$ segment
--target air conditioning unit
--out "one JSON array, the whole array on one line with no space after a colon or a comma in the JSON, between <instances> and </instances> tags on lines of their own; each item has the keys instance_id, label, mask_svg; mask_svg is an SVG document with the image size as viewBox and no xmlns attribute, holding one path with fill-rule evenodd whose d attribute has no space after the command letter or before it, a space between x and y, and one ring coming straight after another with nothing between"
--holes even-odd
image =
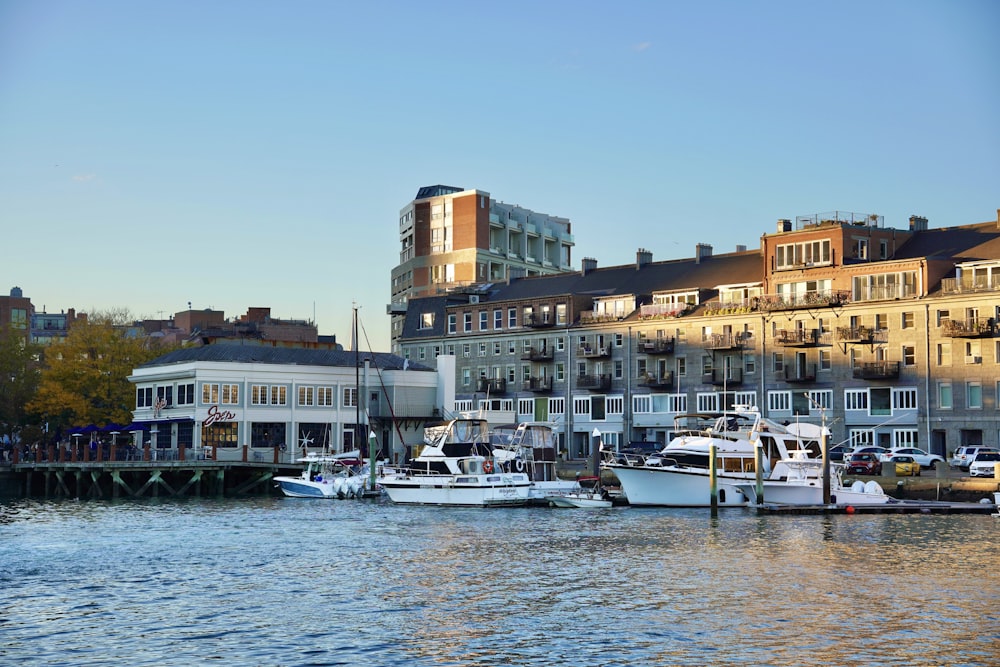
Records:
<instances>
[{"instance_id":1,"label":"air conditioning unit","mask_svg":"<svg viewBox=\"0 0 1000 667\"><path fill-rule=\"evenodd\" d=\"M966 356L966 364L978 364L982 363L982 356Z\"/></svg>"},{"instance_id":2,"label":"air conditioning unit","mask_svg":"<svg viewBox=\"0 0 1000 667\"><path fill-rule=\"evenodd\" d=\"M469 303L472 304L478 304L480 299L479 295L470 295L469 298Z\"/></svg>"}]
</instances>

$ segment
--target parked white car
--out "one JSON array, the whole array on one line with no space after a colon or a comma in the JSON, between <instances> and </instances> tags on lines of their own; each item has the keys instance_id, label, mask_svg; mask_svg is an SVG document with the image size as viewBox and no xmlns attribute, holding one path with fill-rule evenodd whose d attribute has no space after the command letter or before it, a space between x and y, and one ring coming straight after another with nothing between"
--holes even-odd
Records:
<instances>
[{"instance_id":1,"label":"parked white car","mask_svg":"<svg viewBox=\"0 0 1000 667\"><path fill-rule=\"evenodd\" d=\"M964 446L957 449L953 457L949 462L950 466L958 468L962 470L968 470L970 465L980 452L995 452L998 450L977 444L976 446Z\"/></svg>"},{"instance_id":2,"label":"parked white car","mask_svg":"<svg viewBox=\"0 0 1000 667\"><path fill-rule=\"evenodd\" d=\"M880 459L883 463L887 461L892 457L898 455L903 455L912 457L923 468L933 468L938 461L945 462L944 457L938 455L930 454L922 449L910 447L898 447L885 452L880 455Z\"/></svg>"},{"instance_id":3,"label":"parked white car","mask_svg":"<svg viewBox=\"0 0 1000 667\"><path fill-rule=\"evenodd\" d=\"M1000 452L992 451L982 451L977 454L972 462L969 466L969 473L971 477L994 477L995 469L995 465L1000 462Z\"/></svg>"}]
</instances>

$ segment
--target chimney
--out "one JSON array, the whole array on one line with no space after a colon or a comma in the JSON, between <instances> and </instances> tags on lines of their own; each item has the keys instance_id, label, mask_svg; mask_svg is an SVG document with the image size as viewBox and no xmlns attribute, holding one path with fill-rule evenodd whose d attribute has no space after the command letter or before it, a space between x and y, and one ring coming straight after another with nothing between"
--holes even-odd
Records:
<instances>
[{"instance_id":1,"label":"chimney","mask_svg":"<svg viewBox=\"0 0 1000 667\"><path fill-rule=\"evenodd\" d=\"M736 247L736 252L741 253L746 252L747 248L747 246L746 245L738 244Z\"/></svg>"},{"instance_id":2,"label":"chimney","mask_svg":"<svg viewBox=\"0 0 1000 667\"><path fill-rule=\"evenodd\" d=\"M712 256L712 248L711 244L701 243L696 244L695 263L698 264L704 259L706 259Z\"/></svg>"},{"instance_id":3,"label":"chimney","mask_svg":"<svg viewBox=\"0 0 1000 667\"><path fill-rule=\"evenodd\" d=\"M581 260L581 274L585 275L597 269L597 260L593 258L586 257Z\"/></svg>"},{"instance_id":4,"label":"chimney","mask_svg":"<svg viewBox=\"0 0 1000 667\"><path fill-rule=\"evenodd\" d=\"M921 216L911 215L909 221L910 231L916 232L928 230L928 221L926 217Z\"/></svg>"},{"instance_id":5,"label":"chimney","mask_svg":"<svg viewBox=\"0 0 1000 667\"><path fill-rule=\"evenodd\" d=\"M638 270L652 262L652 252L642 248L639 248L636 255L636 269Z\"/></svg>"},{"instance_id":6,"label":"chimney","mask_svg":"<svg viewBox=\"0 0 1000 667\"><path fill-rule=\"evenodd\" d=\"M792 229L791 219L779 219L777 222L777 233L781 233L790 232Z\"/></svg>"}]
</instances>

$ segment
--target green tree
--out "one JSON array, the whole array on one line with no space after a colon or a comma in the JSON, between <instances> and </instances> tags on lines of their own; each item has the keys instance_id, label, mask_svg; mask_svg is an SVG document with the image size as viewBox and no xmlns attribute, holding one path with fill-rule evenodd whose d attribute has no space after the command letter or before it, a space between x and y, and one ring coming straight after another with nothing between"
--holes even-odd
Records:
<instances>
[{"instance_id":1,"label":"green tree","mask_svg":"<svg viewBox=\"0 0 1000 667\"><path fill-rule=\"evenodd\" d=\"M125 424L130 423L135 402L134 386L126 379L136 367L172 349L157 345L139 327L135 326L126 310L94 313L87 320L74 323L63 341L46 349L37 395L29 404L29 410L48 416L62 426L104 425L111 422Z\"/></svg>"},{"instance_id":2,"label":"green tree","mask_svg":"<svg viewBox=\"0 0 1000 667\"><path fill-rule=\"evenodd\" d=\"M39 382L39 365L38 361L41 347L35 344L27 343L24 333L5 328L0 331L0 438L22 432L27 427L32 424L32 418L27 406L36 393Z\"/></svg>"}]
</instances>

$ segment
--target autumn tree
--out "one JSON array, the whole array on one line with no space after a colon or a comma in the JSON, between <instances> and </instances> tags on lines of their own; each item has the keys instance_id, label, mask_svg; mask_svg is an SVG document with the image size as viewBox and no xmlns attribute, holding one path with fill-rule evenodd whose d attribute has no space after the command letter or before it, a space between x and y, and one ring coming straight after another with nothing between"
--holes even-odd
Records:
<instances>
[{"instance_id":1,"label":"autumn tree","mask_svg":"<svg viewBox=\"0 0 1000 667\"><path fill-rule=\"evenodd\" d=\"M0 332L0 440L18 433L22 434L33 425L27 406L37 389L39 381L39 360L40 346L28 343L24 334L5 327Z\"/></svg>"},{"instance_id":2,"label":"autumn tree","mask_svg":"<svg viewBox=\"0 0 1000 667\"><path fill-rule=\"evenodd\" d=\"M37 394L28 406L30 410L46 416L60 426L102 425L109 423L128 424L132 419L132 409L135 403L134 387L127 379L135 368L171 349L152 343L140 327L136 327L126 311L111 311L92 314L85 320L72 323L66 338L46 350Z\"/></svg>"}]
</instances>

